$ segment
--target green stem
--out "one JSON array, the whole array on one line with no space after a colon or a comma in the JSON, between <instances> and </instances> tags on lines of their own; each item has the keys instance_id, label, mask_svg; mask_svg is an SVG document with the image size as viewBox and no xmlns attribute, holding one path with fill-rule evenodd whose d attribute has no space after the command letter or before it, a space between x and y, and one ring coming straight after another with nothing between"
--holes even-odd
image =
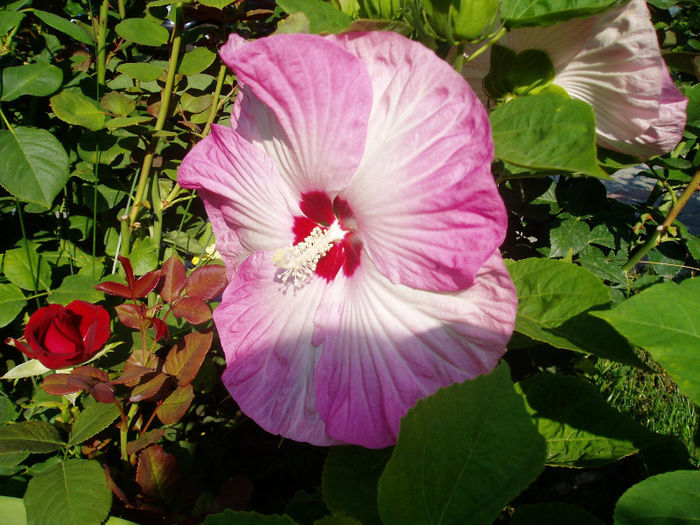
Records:
<instances>
[{"instance_id":1,"label":"green stem","mask_svg":"<svg viewBox=\"0 0 700 525\"><path fill-rule=\"evenodd\" d=\"M38 274L34 275L34 270L25 227L23 219L23 215L21 209L20 203L18 199L16 199L16 204L19 222L24 242L25 253L29 267L30 272L33 277L32 284L35 297L37 297L38 291L37 283L39 278L38 271L37 267L37 273ZM40 307L40 303L38 297L36 301L38 307Z\"/></svg>"},{"instance_id":2,"label":"green stem","mask_svg":"<svg viewBox=\"0 0 700 525\"><path fill-rule=\"evenodd\" d=\"M220 67L217 79L215 90L213 97L210 113L203 132L203 136L207 136L210 130L212 124L218 112L219 99L223 85L227 68L223 63Z\"/></svg>"},{"instance_id":3,"label":"green stem","mask_svg":"<svg viewBox=\"0 0 700 525\"><path fill-rule=\"evenodd\" d=\"M161 103L157 120L154 131L157 132L162 130L169 112L170 101L179 59L181 40L181 36L183 27L182 18L182 5L177 5L175 14L176 22L173 34L171 52L169 60L167 77L166 82L161 99ZM156 135L151 141L143 161L136 192L131 210L129 214L129 228L132 228L136 220L148 182L154 154L159 139ZM129 244L128 237L122 241L125 245Z\"/></svg>"},{"instance_id":4,"label":"green stem","mask_svg":"<svg viewBox=\"0 0 700 525\"><path fill-rule=\"evenodd\" d=\"M106 44L107 24L109 1L107 0L103 0L100 9L97 39L97 74L98 94L101 95L104 89L106 74Z\"/></svg>"},{"instance_id":5,"label":"green stem","mask_svg":"<svg viewBox=\"0 0 700 525\"><path fill-rule=\"evenodd\" d=\"M675 220L680 212L700 185L700 170L698 170L694 176L661 225L659 225L649 239L634 252L628 261L622 268L623 272L628 272L652 249L656 246L658 240Z\"/></svg>"},{"instance_id":6,"label":"green stem","mask_svg":"<svg viewBox=\"0 0 700 525\"><path fill-rule=\"evenodd\" d=\"M502 27L487 43L478 49L473 53L468 56L465 60L466 63L474 59L487 50L499 40L507 31L505 27Z\"/></svg>"},{"instance_id":7,"label":"green stem","mask_svg":"<svg viewBox=\"0 0 700 525\"><path fill-rule=\"evenodd\" d=\"M118 0L118 10L120 18L123 19L126 17L124 2L124 0Z\"/></svg>"}]
</instances>

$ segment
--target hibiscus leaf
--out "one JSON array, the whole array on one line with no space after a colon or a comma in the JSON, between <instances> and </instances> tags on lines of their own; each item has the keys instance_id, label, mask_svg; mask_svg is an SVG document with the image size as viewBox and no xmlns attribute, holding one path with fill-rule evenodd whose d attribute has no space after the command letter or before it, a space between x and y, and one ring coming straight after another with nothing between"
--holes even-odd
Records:
<instances>
[{"instance_id":1,"label":"hibiscus leaf","mask_svg":"<svg viewBox=\"0 0 700 525\"><path fill-rule=\"evenodd\" d=\"M518 166L536 170L561 170L606 179L610 177L599 166L597 160L595 115L591 106L582 101L570 99L564 94L552 92L545 92L537 94L519 97L496 108L490 115L496 158Z\"/></svg>"},{"instance_id":2,"label":"hibiscus leaf","mask_svg":"<svg viewBox=\"0 0 700 525\"><path fill-rule=\"evenodd\" d=\"M385 525L404 525L408 523L491 523L509 501L527 487L544 468L545 440L537 431L521 397L515 392L507 365L502 364L490 374L442 389L431 397L419 401L402 420L398 442L379 482L379 511Z\"/></svg>"},{"instance_id":3,"label":"hibiscus leaf","mask_svg":"<svg viewBox=\"0 0 700 525\"><path fill-rule=\"evenodd\" d=\"M614 513L614 521L615 525L657 524L674 523L683 524L696 523L700 521L700 494L697 489L700 484L700 471L679 470L653 476L633 486L624 493L617 502Z\"/></svg>"},{"instance_id":4,"label":"hibiscus leaf","mask_svg":"<svg viewBox=\"0 0 700 525\"><path fill-rule=\"evenodd\" d=\"M607 9L615 4L617 0L503 0L501 6L502 18L508 28L529 25L548 25L578 17L589 16Z\"/></svg>"},{"instance_id":5,"label":"hibiscus leaf","mask_svg":"<svg viewBox=\"0 0 700 525\"><path fill-rule=\"evenodd\" d=\"M303 12L309 20L309 26L311 33L337 33L343 31L348 28L352 21L351 17L339 10L334 8L328 3L317 0L280 0L276 3L289 15L299 12Z\"/></svg>"},{"instance_id":6,"label":"hibiscus leaf","mask_svg":"<svg viewBox=\"0 0 700 525\"><path fill-rule=\"evenodd\" d=\"M700 368L700 354L692 349L700 348L700 321L697 314L700 309L700 279L687 279L679 285L670 281L655 285L630 298L609 311L592 314L605 320L630 341L648 351L651 355L677 383L681 391L697 404L700 403L700 379L696 371Z\"/></svg>"},{"instance_id":7,"label":"hibiscus leaf","mask_svg":"<svg viewBox=\"0 0 700 525\"><path fill-rule=\"evenodd\" d=\"M520 381L516 389L525 395L527 407L533 418L539 431L547 440L547 464L555 466L585 468L598 466L609 463L666 440L665 436L655 434L609 406L599 395L594 387L574 377L550 374L542 374Z\"/></svg>"},{"instance_id":8,"label":"hibiscus leaf","mask_svg":"<svg viewBox=\"0 0 700 525\"><path fill-rule=\"evenodd\" d=\"M324 500L329 509L335 513L341 513L357 519L364 525L380 525L381 521L376 504L377 496L377 487L380 476L391 454L391 448L374 450L351 446L332 447L327 457L323 470L322 487Z\"/></svg>"}]
</instances>

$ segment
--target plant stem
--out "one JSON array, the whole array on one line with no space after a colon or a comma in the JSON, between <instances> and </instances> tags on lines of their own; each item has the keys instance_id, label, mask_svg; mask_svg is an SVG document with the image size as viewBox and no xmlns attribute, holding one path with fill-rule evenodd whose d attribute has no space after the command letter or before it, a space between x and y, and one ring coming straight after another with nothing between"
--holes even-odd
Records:
<instances>
[{"instance_id":1,"label":"plant stem","mask_svg":"<svg viewBox=\"0 0 700 525\"><path fill-rule=\"evenodd\" d=\"M678 215L690 198L700 185L700 170L698 170L686 188L681 196L675 203L668 215L660 226L659 225L649 239L634 252L628 261L622 268L623 272L628 272L652 249L656 246L658 240L666 231L670 225L674 222Z\"/></svg>"},{"instance_id":2,"label":"plant stem","mask_svg":"<svg viewBox=\"0 0 700 525\"><path fill-rule=\"evenodd\" d=\"M126 17L125 11L124 0L118 0L118 10L120 18L123 19Z\"/></svg>"},{"instance_id":3,"label":"plant stem","mask_svg":"<svg viewBox=\"0 0 700 525\"><path fill-rule=\"evenodd\" d=\"M182 6L177 5L176 10L176 23L174 28L166 82L161 98L161 103L157 120L154 131L157 132L163 129L169 110L171 96L178 64L181 41L181 36L183 27L182 18ZM149 145L141 169L135 197L132 207L129 214L129 228L132 229L137 217L147 185L149 177L155 150L160 137L154 136ZM129 244L128 237L122 241L125 245Z\"/></svg>"},{"instance_id":4,"label":"plant stem","mask_svg":"<svg viewBox=\"0 0 700 525\"><path fill-rule=\"evenodd\" d=\"M103 0L101 5L98 24L97 45L97 73L98 95L102 94L104 90L106 71L106 44L107 24L109 1L107 0Z\"/></svg>"},{"instance_id":5,"label":"plant stem","mask_svg":"<svg viewBox=\"0 0 700 525\"><path fill-rule=\"evenodd\" d=\"M227 68L223 63L220 67L217 79L215 90L213 97L210 113L203 132L203 136L207 136L210 130L212 124L218 112L219 106L219 99L223 85L224 80Z\"/></svg>"}]
</instances>

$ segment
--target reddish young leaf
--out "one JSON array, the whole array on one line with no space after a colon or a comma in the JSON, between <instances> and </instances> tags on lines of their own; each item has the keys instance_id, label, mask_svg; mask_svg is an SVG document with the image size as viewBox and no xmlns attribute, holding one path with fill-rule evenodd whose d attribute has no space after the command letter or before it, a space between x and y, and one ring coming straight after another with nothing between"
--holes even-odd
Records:
<instances>
[{"instance_id":1,"label":"reddish young leaf","mask_svg":"<svg viewBox=\"0 0 700 525\"><path fill-rule=\"evenodd\" d=\"M163 320L156 318L152 318L152 322L155 334L155 342L163 338L167 340L169 336L169 332L167 324Z\"/></svg>"},{"instance_id":2,"label":"reddish young leaf","mask_svg":"<svg viewBox=\"0 0 700 525\"><path fill-rule=\"evenodd\" d=\"M123 284L113 281L106 281L95 286L95 289L106 293L110 295L113 295L129 299L133 299L133 295L131 289L127 286Z\"/></svg>"},{"instance_id":3,"label":"reddish young leaf","mask_svg":"<svg viewBox=\"0 0 700 525\"><path fill-rule=\"evenodd\" d=\"M93 379L97 382L109 382L109 375L104 371L92 366L87 365L77 367L71 371L71 375L84 377L85 378Z\"/></svg>"},{"instance_id":4,"label":"reddish young leaf","mask_svg":"<svg viewBox=\"0 0 700 525\"><path fill-rule=\"evenodd\" d=\"M197 298L183 297L178 302L173 305L172 312L175 317L183 317L189 322L193 324L201 324L211 319L212 315L210 307L202 300Z\"/></svg>"},{"instance_id":5,"label":"reddish young leaf","mask_svg":"<svg viewBox=\"0 0 700 525\"><path fill-rule=\"evenodd\" d=\"M179 471L175 457L171 454L166 453L159 445L152 445L140 452L139 457L136 475L136 481L144 494L158 501L165 502L169 502L175 497L178 485L182 482L182 477Z\"/></svg>"},{"instance_id":6,"label":"reddish young leaf","mask_svg":"<svg viewBox=\"0 0 700 525\"><path fill-rule=\"evenodd\" d=\"M133 389L129 400L132 402L138 402L152 398L159 394L164 387L165 383L169 378L166 374L159 373L145 382L138 385Z\"/></svg>"},{"instance_id":7,"label":"reddish young leaf","mask_svg":"<svg viewBox=\"0 0 700 525\"><path fill-rule=\"evenodd\" d=\"M190 383L185 386L180 386L173 391L163 402L157 409L157 415L160 421L165 425L177 423L184 416L188 409L194 398L193 386Z\"/></svg>"},{"instance_id":8,"label":"reddish young leaf","mask_svg":"<svg viewBox=\"0 0 700 525\"><path fill-rule=\"evenodd\" d=\"M72 380L69 374L53 374L46 377L40 387L46 392L52 395L65 395L79 392L85 389L86 384L75 384Z\"/></svg>"},{"instance_id":9,"label":"reddish young leaf","mask_svg":"<svg viewBox=\"0 0 700 525\"><path fill-rule=\"evenodd\" d=\"M189 297L197 298L206 300L214 298L222 293L227 284L226 271L224 266L213 264L198 267L187 277L186 286L186 292Z\"/></svg>"},{"instance_id":10,"label":"reddish young leaf","mask_svg":"<svg viewBox=\"0 0 700 525\"><path fill-rule=\"evenodd\" d=\"M174 376L177 380L178 385L184 386L190 383L195 377L201 366L213 340L213 329L203 332L193 332L187 335L171 348L165 360L163 367L163 371L168 374Z\"/></svg>"},{"instance_id":11,"label":"reddish young leaf","mask_svg":"<svg viewBox=\"0 0 700 525\"><path fill-rule=\"evenodd\" d=\"M154 289L160 279L160 270L156 270L149 272L136 280L133 286L134 297L139 298L144 297Z\"/></svg>"},{"instance_id":12,"label":"reddish young leaf","mask_svg":"<svg viewBox=\"0 0 700 525\"><path fill-rule=\"evenodd\" d=\"M113 479L111 475L111 471L107 465L103 465L103 470L104 468L108 488L112 491L112 492L122 503L127 504L129 503L127 498L125 494L116 484Z\"/></svg>"},{"instance_id":13,"label":"reddish young leaf","mask_svg":"<svg viewBox=\"0 0 700 525\"><path fill-rule=\"evenodd\" d=\"M123 373L116 379L112 380L112 384L123 384L129 386L129 385L133 386L138 383L141 378L145 375L154 372L154 369L137 365L128 360L125 364Z\"/></svg>"},{"instance_id":14,"label":"reddish young leaf","mask_svg":"<svg viewBox=\"0 0 700 525\"><path fill-rule=\"evenodd\" d=\"M161 267L161 272L163 279L159 292L161 297L165 302L170 303L179 298L184 288L186 280L186 272L183 264L177 255L173 254Z\"/></svg>"},{"instance_id":15,"label":"reddish young leaf","mask_svg":"<svg viewBox=\"0 0 700 525\"><path fill-rule=\"evenodd\" d=\"M160 440L165 434L165 430L163 427L147 432L136 439L127 443L126 451L127 455L131 455L148 446Z\"/></svg>"},{"instance_id":16,"label":"reddish young leaf","mask_svg":"<svg viewBox=\"0 0 700 525\"><path fill-rule=\"evenodd\" d=\"M125 326L136 329L140 329L141 323L146 319L145 314L145 308L139 304L122 304L115 307L115 309L120 320Z\"/></svg>"},{"instance_id":17,"label":"reddish young leaf","mask_svg":"<svg viewBox=\"0 0 700 525\"><path fill-rule=\"evenodd\" d=\"M147 349L141 348L136 348L132 353L127 360L125 367L135 365L151 368L154 371L160 371L162 368L162 359Z\"/></svg>"},{"instance_id":18,"label":"reddish young leaf","mask_svg":"<svg viewBox=\"0 0 700 525\"><path fill-rule=\"evenodd\" d=\"M125 273L125 277L129 288L133 288L135 280L133 269L129 259L120 255L118 259L122 265Z\"/></svg>"},{"instance_id":19,"label":"reddish young leaf","mask_svg":"<svg viewBox=\"0 0 700 525\"><path fill-rule=\"evenodd\" d=\"M108 383L97 383L90 391L96 401L103 403L112 403L115 401L114 390L114 386Z\"/></svg>"}]
</instances>

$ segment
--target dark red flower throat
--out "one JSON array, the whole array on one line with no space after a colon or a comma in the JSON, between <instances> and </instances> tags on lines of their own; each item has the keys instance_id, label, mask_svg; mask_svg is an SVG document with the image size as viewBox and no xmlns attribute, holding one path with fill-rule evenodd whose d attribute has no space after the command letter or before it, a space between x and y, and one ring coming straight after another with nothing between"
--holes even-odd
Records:
<instances>
[{"instance_id":1,"label":"dark red flower throat","mask_svg":"<svg viewBox=\"0 0 700 525\"><path fill-rule=\"evenodd\" d=\"M319 261L314 272L328 281L333 280L341 268L346 276L352 275L360 263L362 247L362 242L356 231L357 227L356 222L349 205L345 200L335 197L333 201L323 192L310 192L302 194L300 209L304 215L294 217L293 233L295 237L294 244L302 243L317 226L326 230L337 220L340 226L347 233L342 240L334 242L332 248Z\"/></svg>"}]
</instances>

